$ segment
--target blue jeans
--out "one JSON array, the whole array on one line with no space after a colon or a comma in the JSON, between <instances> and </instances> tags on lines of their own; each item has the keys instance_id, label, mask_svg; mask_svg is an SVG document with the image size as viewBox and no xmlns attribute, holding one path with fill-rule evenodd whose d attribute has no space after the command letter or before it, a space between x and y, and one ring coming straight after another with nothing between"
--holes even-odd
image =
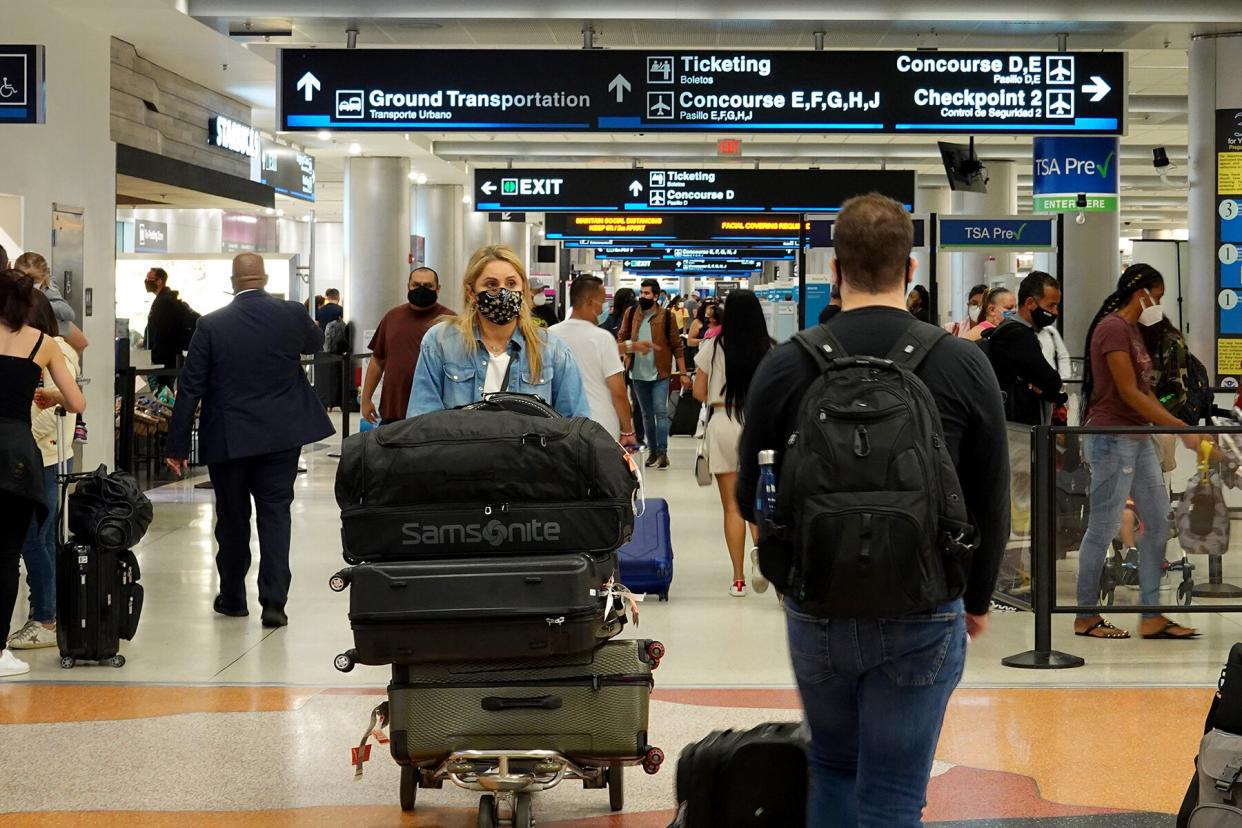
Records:
<instances>
[{"instance_id":1,"label":"blue jeans","mask_svg":"<svg viewBox=\"0 0 1242 828\"><path fill-rule=\"evenodd\" d=\"M786 600L789 649L811 735L808 825L817 828L914 828L920 826L933 759L949 697L962 677L966 647L965 616L961 600L945 604L928 613L885 619L818 618L801 613L793 602Z\"/></svg>"},{"instance_id":2,"label":"blue jeans","mask_svg":"<svg viewBox=\"0 0 1242 828\"><path fill-rule=\"evenodd\" d=\"M669 379L649 381L634 379L632 383L639 405L644 423L644 431L650 451L656 454L667 453L670 424L668 413Z\"/></svg>"},{"instance_id":3,"label":"blue jeans","mask_svg":"<svg viewBox=\"0 0 1242 828\"><path fill-rule=\"evenodd\" d=\"M56 619L56 527L58 502L57 467L53 465L43 468L43 478L45 498L48 508L47 516L41 525L36 516L32 518L21 554L26 566L31 605L31 618L42 623L53 623Z\"/></svg>"},{"instance_id":4,"label":"blue jeans","mask_svg":"<svg viewBox=\"0 0 1242 828\"><path fill-rule=\"evenodd\" d=\"M1132 497L1145 528L1138 541L1140 593L1142 605L1159 605L1159 588L1168 537L1169 498L1154 443L1149 436L1107 435L1089 435L1084 438L1084 458L1090 469L1091 475L1088 527L1081 544L1076 599L1081 606L1095 606L1099 603L1101 575L1108 548L1118 532L1128 497ZM1088 613L1078 617L1089 618L1094 614ZM1144 617L1153 617L1155 613L1144 613Z\"/></svg>"}]
</instances>

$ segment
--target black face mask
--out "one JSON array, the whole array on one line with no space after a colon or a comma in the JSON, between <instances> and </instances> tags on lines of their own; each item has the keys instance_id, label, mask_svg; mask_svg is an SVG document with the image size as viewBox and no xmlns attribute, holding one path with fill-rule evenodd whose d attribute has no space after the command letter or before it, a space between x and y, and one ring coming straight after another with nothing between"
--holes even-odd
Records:
<instances>
[{"instance_id":1,"label":"black face mask","mask_svg":"<svg viewBox=\"0 0 1242 828\"><path fill-rule=\"evenodd\" d=\"M431 288L424 286L418 286L408 291L407 298L410 304L419 308L426 308L432 306L437 301L438 295L437 291Z\"/></svg>"},{"instance_id":2,"label":"black face mask","mask_svg":"<svg viewBox=\"0 0 1242 828\"><path fill-rule=\"evenodd\" d=\"M655 305L655 300L650 298L643 297L639 299L639 305L644 312L652 309Z\"/></svg>"},{"instance_id":3,"label":"black face mask","mask_svg":"<svg viewBox=\"0 0 1242 828\"><path fill-rule=\"evenodd\" d=\"M1032 323L1036 330L1040 330L1046 327L1054 325L1058 319L1058 315L1050 312L1041 307L1037 306L1032 312Z\"/></svg>"}]
</instances>

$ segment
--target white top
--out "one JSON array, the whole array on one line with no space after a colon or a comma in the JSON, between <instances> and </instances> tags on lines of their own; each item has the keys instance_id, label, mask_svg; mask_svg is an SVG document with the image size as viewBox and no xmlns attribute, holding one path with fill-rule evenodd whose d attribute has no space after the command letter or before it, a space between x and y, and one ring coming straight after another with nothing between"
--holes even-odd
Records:
<instances>
[{"instance_id":1,"label":"white top","mask_svg":"<svg viewBox=\"0 0 1242 828\"><path fill-rule=\"evenodd\" d=\"M708 392L707 405L724 404L726 377L725 365L727 354L723 349L717 357L718 337L703 341L695 358L695 368L708 374Z\"/></svg>"},{"instance_id":2,"label":"white top","mask_svg":"<svg viewBox=\"0 0 1242 828\"><path fill-rule=\"evenodd\" d=\"M624 369L619 354L616 340L606 331L584 320L571 318L550 327L549 331L567 344L576 361L593 420L603 425L614 438L620 438L620 423L607 382L608 377L622 373Z\"/></svg>"},{"instance_id":3,"label":"white top","mask_svg":"<svg viewBox=\"0 0 1242 828\"><path fill-rule=\"evenodd\" d=\"M1073 369L1071 356L1060 333L1054 325L1044 327L1036 333L1044 356L1048 363L1057 369L1063 381L1072 379Z\"/></svg>"},{"instance_id":4,"label":"white top","mask_svg":"<svg viewBox=\"0 0 1242 828\"><path fill-rule=\"evenodd\" d=\"M484 395L508 390L502 386L511 360L511 354L507 352L499 356L489 356L483 390Z\"/></svg>"},{"instance_id":5,"label":"white top","mask_svg":"<svg viewBox=\"0 0 1242 828\"><path fill-rule=\"evenodd\" d=\"M39 409L32 404L31 410L32 424L32 434L41 453L45 467L56 466L58 455L56 443L57 437L57 417L55 413L55 407L44 410ZM79 362L78 354L59 336L53 340L59 346L69 369L76 378L78 372ZM72 432L66 436L64 447L64 460L68 461L73 458L72 443ZM50 389L56 389L49 370L45 368L43 372L43 387ZM65 426L71 432L74 423L70 419Z\"/></svg>"}]
</instances>

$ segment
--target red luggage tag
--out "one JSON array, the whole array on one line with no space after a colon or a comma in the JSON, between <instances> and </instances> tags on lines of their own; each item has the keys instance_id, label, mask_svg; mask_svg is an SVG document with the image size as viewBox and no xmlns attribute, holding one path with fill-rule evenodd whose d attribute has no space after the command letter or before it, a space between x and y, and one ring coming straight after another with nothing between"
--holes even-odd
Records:
<instances>
[{"instance_id":1,"label":"red luggage tag","mask_svg":"<svg viewBox=\"0 0 1242 828\"><path fill-rule=\"evenodd\" d=\"M355 770L355 778L363 776L363 764L370 760L371 750L371 745L368 743L351 748L351 762L354 766Z\"/></svg>"}]
</instances>

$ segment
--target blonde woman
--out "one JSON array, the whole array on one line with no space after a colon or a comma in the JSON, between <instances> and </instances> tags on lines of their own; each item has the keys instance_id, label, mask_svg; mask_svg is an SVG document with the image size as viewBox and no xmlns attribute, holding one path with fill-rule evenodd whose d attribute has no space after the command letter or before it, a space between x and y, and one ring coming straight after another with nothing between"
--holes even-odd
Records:
<instances>
[{"instance_id":1,"label":"blonde woman","mask_svg":"<svg viewBox=\"0 0 1242 828\"><path fill-rule=\"evenodd\" d=\"M575 361L566 343L537 325L532 316L532 300L526 271L515 253L506 246L489 246L477 250L468 264L463 282L465 309L456 319L439 323L425 334L406 416L412 417L433 411L458 407L480 399L486 394L507 391L536 395L565 416L590 417L590 411Z\"/></svg>"}]
</instances>

